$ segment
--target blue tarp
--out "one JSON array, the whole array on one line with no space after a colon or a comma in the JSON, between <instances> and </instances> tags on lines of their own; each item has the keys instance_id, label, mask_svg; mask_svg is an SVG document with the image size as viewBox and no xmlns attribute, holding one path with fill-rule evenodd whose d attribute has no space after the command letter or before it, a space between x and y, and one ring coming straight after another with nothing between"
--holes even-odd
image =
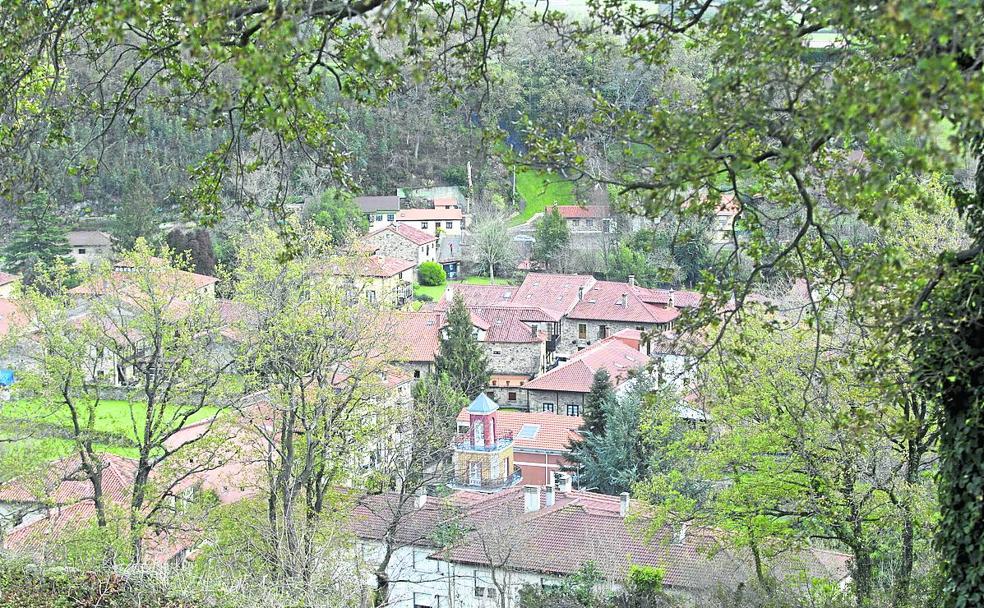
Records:
<instances>
[{"instance_id":1,"label":"blue tarp","mask_svg":"<svg viewBox=\"0 0 984 608\"><path fill-rule=\"evenodd\" d=\"M0 386L7 387L11 386L14 382L14 374L13 370L4 369L0 369Z\"/></svg>"}]
</instances>

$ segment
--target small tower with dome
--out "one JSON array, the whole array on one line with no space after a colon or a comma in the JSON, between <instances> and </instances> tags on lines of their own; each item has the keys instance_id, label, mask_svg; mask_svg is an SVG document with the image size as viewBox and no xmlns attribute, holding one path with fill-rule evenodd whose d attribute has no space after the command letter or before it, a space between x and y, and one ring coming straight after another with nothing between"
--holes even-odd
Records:
<instances>
[{"instance_id":1,"label":"small tower with dome","mask_svg":"<svg viewBox=\"0 0 984 608\"><path fill-rule=\"evenodd\" d=\"M497 403L484 394L479 394L466 409L469 417L469 426L467 431L457 436L453 443L453 477L449 484L452 488L485 492L494 492L517 485L521 480L521 471L515 464L513 456L513 441L512 432L499 432L496 422L496 413L499 408Z\"/></svg>"}]
</instances>

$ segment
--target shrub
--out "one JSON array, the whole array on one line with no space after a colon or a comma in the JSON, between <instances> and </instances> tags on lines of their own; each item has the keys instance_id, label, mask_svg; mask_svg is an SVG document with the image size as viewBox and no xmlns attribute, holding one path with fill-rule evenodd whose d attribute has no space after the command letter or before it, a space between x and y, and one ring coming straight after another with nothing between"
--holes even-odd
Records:
<instances>
[{"instance_id":1,"label":"shrub","mask_svg":"<svg viewBox=\"0 0 984 608\"><path fill-rule=\"evenodd\" d=\"M443 285L446 281L446 274L442 266L436 262L428 261L421 264L418 269L418 279L420 284L426 286L436 286Z\"/></svg>"}]
</instances>

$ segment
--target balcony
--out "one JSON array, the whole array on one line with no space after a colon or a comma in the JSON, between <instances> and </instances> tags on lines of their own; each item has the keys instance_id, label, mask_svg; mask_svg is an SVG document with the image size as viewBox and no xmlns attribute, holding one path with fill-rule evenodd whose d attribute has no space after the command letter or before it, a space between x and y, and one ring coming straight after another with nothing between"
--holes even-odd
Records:
<instances>
[{"instance_id":1,"label":"balcony","mask_svg":"<svg viewBox=\"0 0 984 608\"><path fill-rule=\"evenodd\" d=\"M456 475L448 482L448 486L453 489L485 491L490 492L512 487L518 484L522 479L522 472L520 468L514 465L513 470L509 475L497 478L488 478L483 476L478 478L469 476L467 472L463 475Z\"/></svg>"},{"instance_id":2,"label":"balcony","mask_svg":"<svg viewBox=\"0 0 984 608\"><path fill-rule=\"evenodd\" d=\"M509 446L513 441L513 432L507 431L500 436L490 445L485 445L484 442L476 444L471 441L471 437L469 433L463 433L456 435L452 443L453 447L457 450L465 451L484 452L491 452L499 450Z\"/></svg>"}]
</instances>

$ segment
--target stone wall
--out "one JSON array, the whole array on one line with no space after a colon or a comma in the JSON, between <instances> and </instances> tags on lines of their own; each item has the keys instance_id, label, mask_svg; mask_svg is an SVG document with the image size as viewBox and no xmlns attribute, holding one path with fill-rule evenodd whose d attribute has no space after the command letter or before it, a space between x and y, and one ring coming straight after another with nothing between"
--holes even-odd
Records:
<instances>
[{"instance_id":1,"label":"stone wall","mask_svg":"<svg viewBox=\"0 0 984 608\"><path fill-rule=\"evenodd\" d=\"M600 328L603 324L607 329L607 336L610 336L624 329L641 329L645 331L649 331L662 325L662 329L670 328L668 324L659 324L611 321L600 321L572 319L565 317L561 323L561 332L558 341L557 350L558 356L568 356L581 349L592 345L604 338L599 335ZM586 328L586 339L579 339L579 324L584 324Z\"/></svg>"},{"instance_id":2,"label":"stone wall","mask_svg":"<svg viewBox=\"0 0 984 608\"><path fill-rule=\"evenodd\" d=\"M483 342L482 345L488 359L492 374L506 374L531 376L540 374L545 369L546 353L545 342L526 343Z\"/></svg>"},{"instance_id":3,"label":"stone wall","mask_svg":"<svg viewBox=\"0 0 984 608\"><path fill-rule=\"evenodd\" d=\"M578 409L578 415L580 415L580 408L583 408L585 394L581 393L551 391L529 390L524 389L527 395L527 400L529 411L534 412L550 411L548 406L552 404L553 411L559 415L567 415L568 411L568 405L575 405Z\"/></svg>"}]
</instances>

